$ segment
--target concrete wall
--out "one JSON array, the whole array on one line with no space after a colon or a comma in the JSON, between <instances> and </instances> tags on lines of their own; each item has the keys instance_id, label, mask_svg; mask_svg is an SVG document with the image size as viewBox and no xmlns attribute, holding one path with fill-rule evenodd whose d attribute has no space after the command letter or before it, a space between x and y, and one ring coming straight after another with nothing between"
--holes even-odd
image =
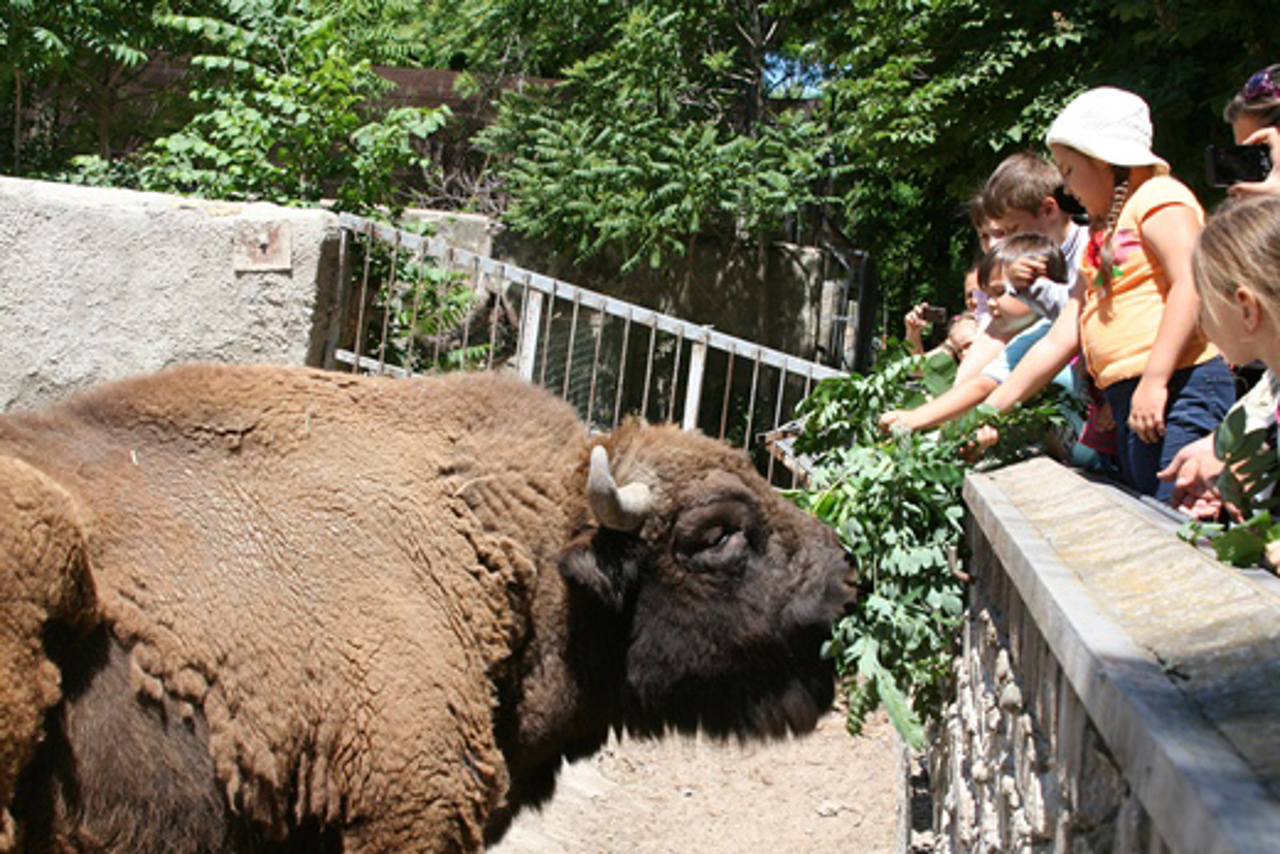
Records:
<instances>
[{"instance_id":1,"label":"concrete wall","mask_svg":"<svg viewBox=\"0 0 1280 854\"><path fill-rule=\"evenodd\" d=\"M83 187L0 177L0 410L29 407L92 383L190 361L303 363L318 364L335 308L337 241L336 218L326 211L185 199L168 195Z\"/></svg>"},{"instance_id":2,"label":"concrete wall","mask_svg":"<svg viewBox=\"0 0 1280 854\"><path fill-rule=\"evenodd\" d=\"M1092 483L1044 458L989 474L969 476L964 495L971 511L972 585L961 654L955 660L956 695L928 757L934 810L931 850L943 852L1151 852L1255 852L1280 850L1280 609L1280 581L1267 574L1246 572L1222 565L1174 536L1175 521L1109 486Z\"/></svg>"}]
</instances>

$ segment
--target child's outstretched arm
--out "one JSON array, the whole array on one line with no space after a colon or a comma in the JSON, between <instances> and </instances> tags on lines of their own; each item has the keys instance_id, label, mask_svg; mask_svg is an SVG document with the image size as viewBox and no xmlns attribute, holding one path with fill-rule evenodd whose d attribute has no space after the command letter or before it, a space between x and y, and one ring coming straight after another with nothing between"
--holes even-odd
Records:
<instances>
[{"instance_id":1,"label":"child's outstretched arm","mask_svg":"<svg viewBox=\"0 0 1280 854\"><path fill-rule=\"evenodd\" d=\"M966 381L975 377L1001 353L1013 335L1004 331L994 330L990 324L977 334L957 369L955 380L957 386Z\"/></svg>"},{"instance_id":2,"label":"child's outstretched arm","mask_svg":"<svg viewBox=\"0 0 1280 854\"><path fill-rule=\"evenodd\" d=\"M1165 435L1165 413L1168 396L1167 385L1177 367L1180 354L1195 331L1199 309L1199 299L1195 290L1191 264L1192 249L1201 229L1193 210L1183 205L1169 205L1154 212L1140 226L1143 243L1166 273L1170 284L1156 337L1139 382L1133 393L1128 426L1142 441L1150 443L1158 441Z\"/></svg>"},{"instance_id":3,"label":"child's outstretched arm","mask_svg":"<svg viewBox=\"0 0 1280 854\"><path fill-rule=\"evenodd\" d=\"M1044 387L1067 365L1080 348L1079 320L1084 284L1076 284L1071 297L1048 332L1019 361L1008 378L986 398L986 402L1002 412L1027 399Z\"/></svg>"},{"instance_id":4,"label":"child's outstretched arm","mask_svg":"<svg viewBox=\"0 0 1280 854\"><path fill-rule=\"evenodd\" d=\"M881 415L879 423L882 430L888 432L894 423L915 430L934 427L961 415L982 402L998 384L994 378L979 374L953 386L941 395L912 410L892 410Z\"/></svg>"}]
</instances>

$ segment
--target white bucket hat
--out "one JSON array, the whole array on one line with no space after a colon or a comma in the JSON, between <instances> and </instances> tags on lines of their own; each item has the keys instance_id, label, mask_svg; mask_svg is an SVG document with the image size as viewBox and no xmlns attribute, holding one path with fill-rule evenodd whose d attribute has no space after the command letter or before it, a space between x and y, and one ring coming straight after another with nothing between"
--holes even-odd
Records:
<instances>
[{"instance_id":1,"label":"white bucket hat","mask_svg":"<svg viewBox=\"0 0 1280 854\"><path fill-rule=\"evenodd\" d=\"M1148 106L1142 98L1133 93L1113 87L1100 87L1083 92L1068 103L1051 125L1046 135L1046 143L1065 145L1093 158L1119 166L1153 166L1158 173L1169 173L1170 165L1151 151L1152 127Z\"/></svg>"}]
</instances>

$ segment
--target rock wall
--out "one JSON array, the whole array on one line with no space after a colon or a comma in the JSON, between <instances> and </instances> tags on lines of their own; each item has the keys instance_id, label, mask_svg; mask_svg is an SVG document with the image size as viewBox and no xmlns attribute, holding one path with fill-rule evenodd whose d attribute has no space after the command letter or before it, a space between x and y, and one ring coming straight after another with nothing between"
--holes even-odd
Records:
<instances>
[{"instance_id":1,"label":"rock wall","mask_svg":"<svg viewBox=\"0 0 1280 854\"><path fill-rule=\"evenodd\" d=\"M916 843L939 852L1034 852L1142 854L1280 851L1280 623L1280 579L1264 571L1244 571L1225 566L1174 535L1178 524L1154 504L1089 480L1046 459L1036 459L988 474L971 474L966 481L972 582L960 653L955 662L955 695L927 755L934 824Z\"/></svg>"}]
</instances>

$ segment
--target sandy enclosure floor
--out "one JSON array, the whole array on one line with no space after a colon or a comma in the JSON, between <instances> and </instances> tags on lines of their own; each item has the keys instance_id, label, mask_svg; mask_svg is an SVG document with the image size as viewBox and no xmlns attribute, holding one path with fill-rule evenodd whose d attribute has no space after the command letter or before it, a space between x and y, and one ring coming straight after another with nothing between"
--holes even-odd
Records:
<instances>
[{"instance_id":1,"label":"sandy enclosure floor","mask_svg":"<svg viewBox=\"0 0 1280 854\"><path fill-rule=\"evenodd\" d=\"M542 811L525 810L492 854L683 854L751 852L766 854L888 854L899 849L900 743L884 716L875 718L857 740L845 731L842 712L832 711L808 736L767 744L722 744L706 738L670 737L660 740L612 740L598 753L564 768L555 795Z\"/></svg>"}]
</instances>

